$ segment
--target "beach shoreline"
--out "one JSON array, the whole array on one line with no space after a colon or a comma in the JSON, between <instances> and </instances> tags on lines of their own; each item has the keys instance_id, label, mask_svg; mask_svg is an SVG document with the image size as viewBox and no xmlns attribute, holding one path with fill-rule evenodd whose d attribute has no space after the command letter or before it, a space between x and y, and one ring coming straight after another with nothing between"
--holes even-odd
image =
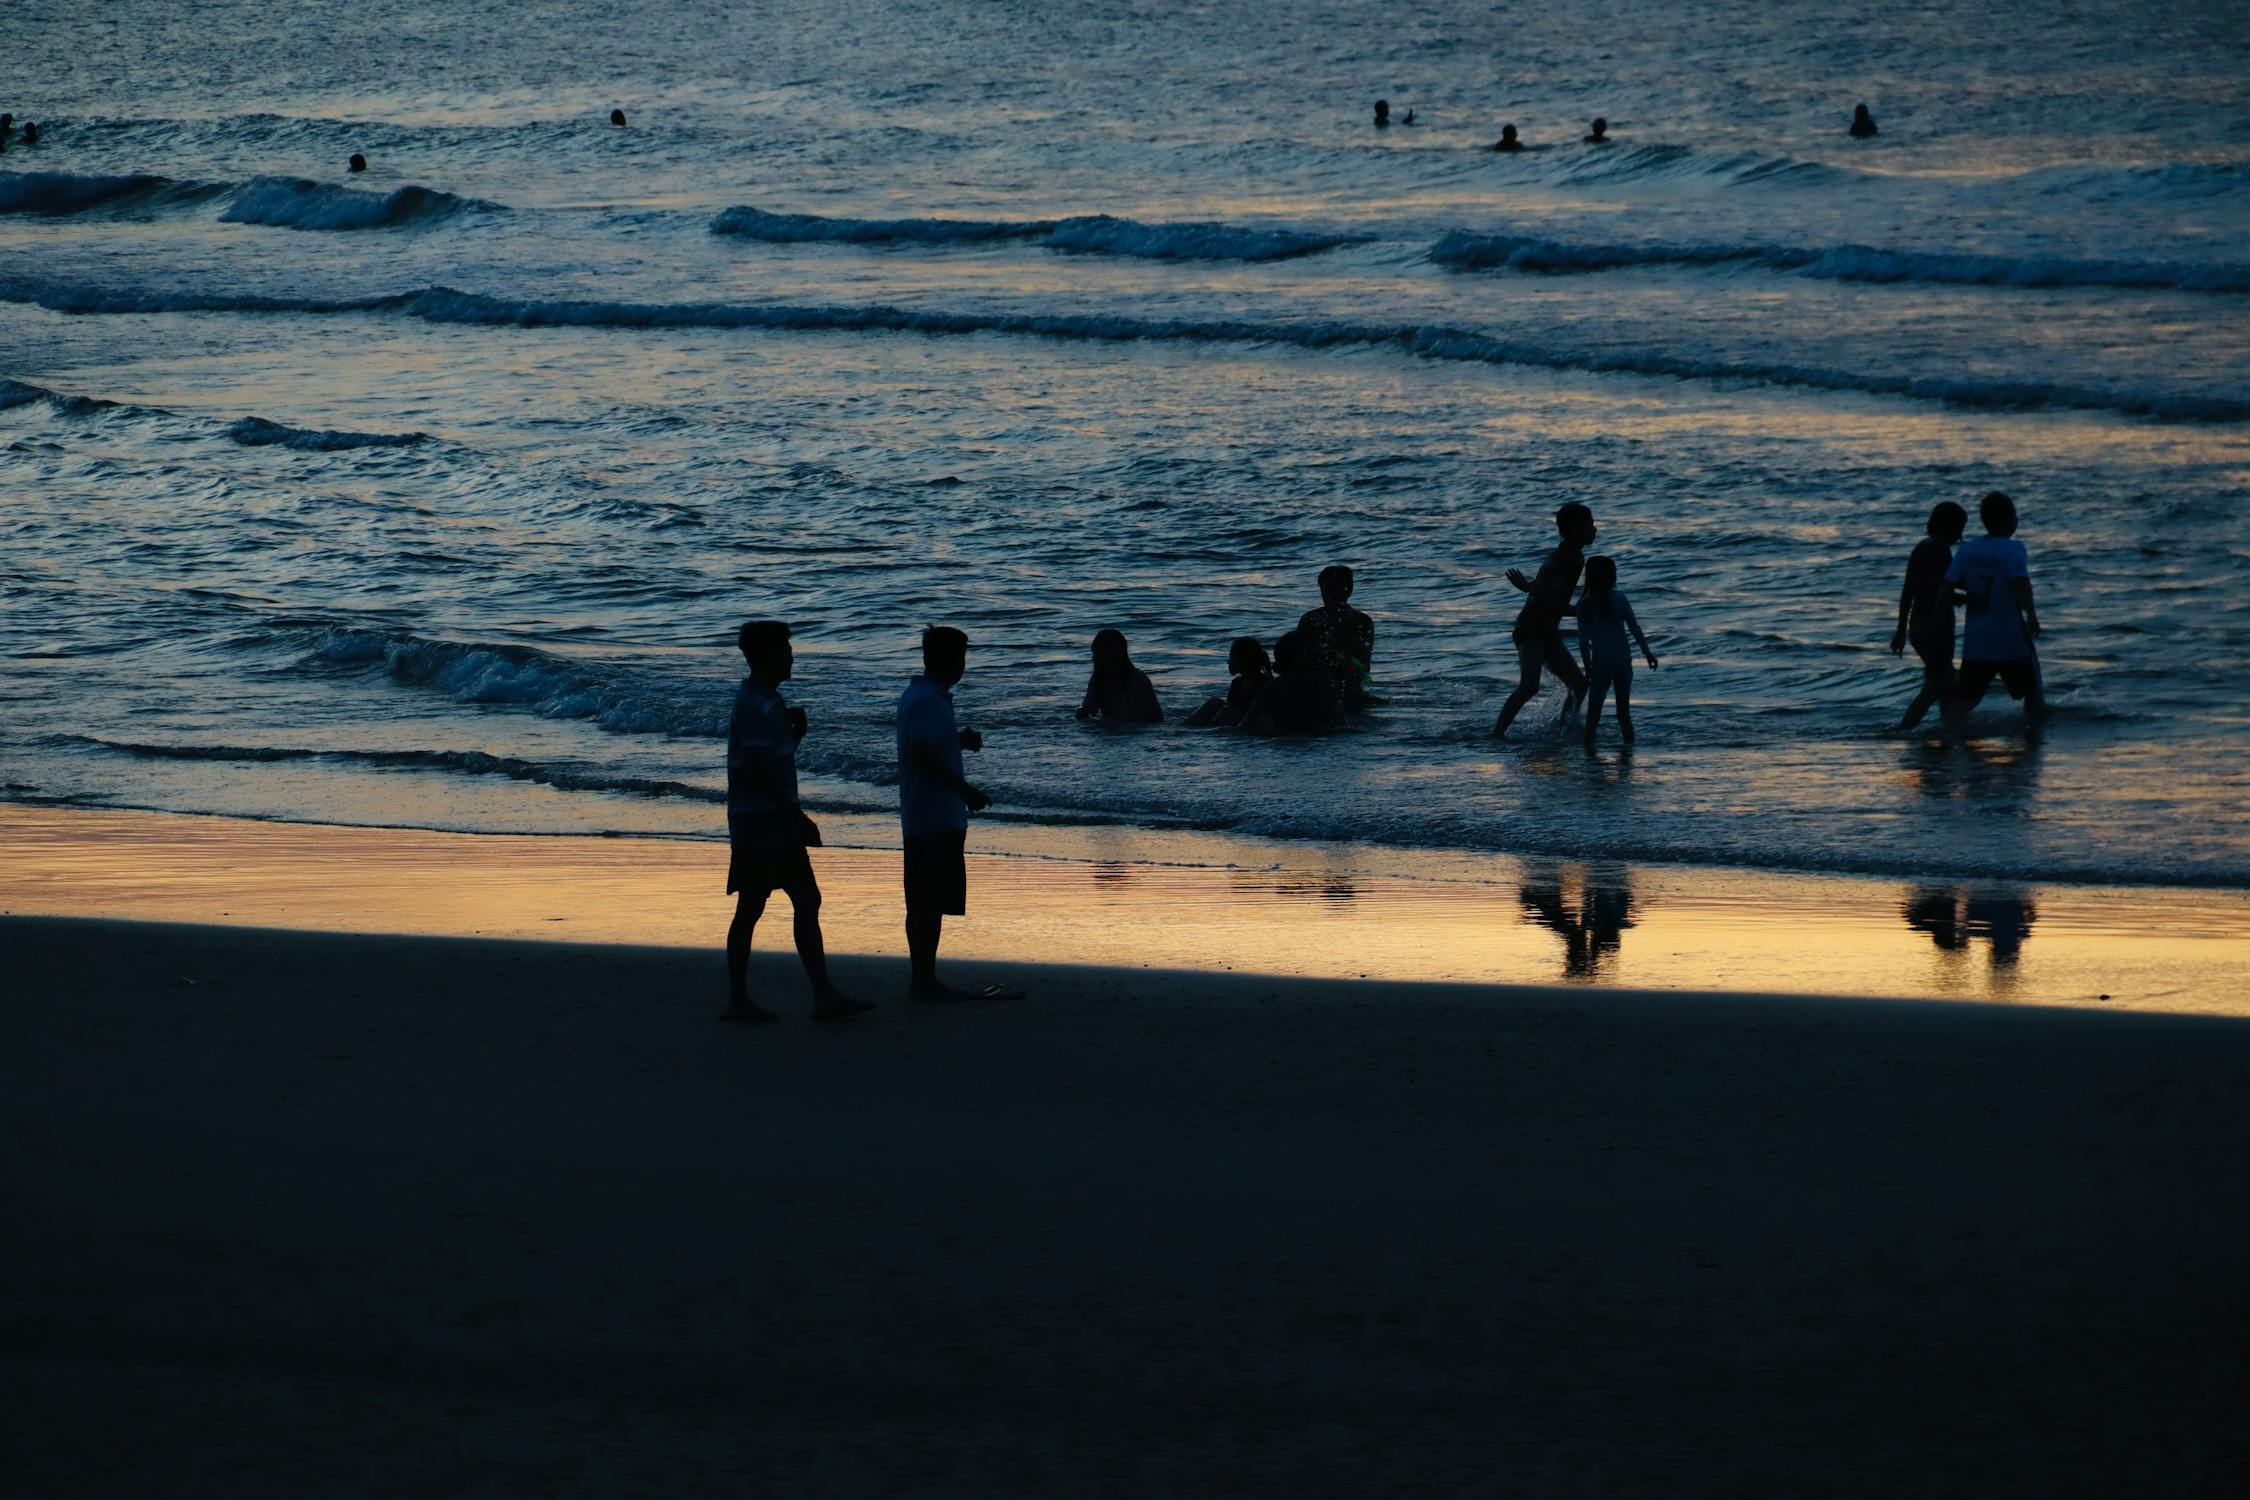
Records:
<instances>
[{"instance_id":1,"label":"beach shoreline","mask_svg":"<svg viewBox=\"0 0 2250 1500\"><path fill-rule=\"evenodd\" d=\"M2228 1020L2019 1007L1292 979L1062 966L960 965L1030 991L1023 1003L902 1004L903 963L860 958L850 971L882 1008L861 1023L814 1026L785 954L755 960L786 1020L765 1029L715 1025L715 955L672 949L0 918L11 976L0 1083L10 1137L0 1249L17 1286L5 1317L15 1467L29 1494L658 1494L744 1480L773 1493L1192 1493L2215 1494L2249 1454L2235 1422L2246 1296L2236 1257L2250 1214L2237 1148L2250 1124L2250 1028Z\"/></svg>"},{"instance_id":2,"label":"beach shoreline","mask_svg":"<svg viewBox=\"0 0 2250 1500\"><path fill-rule=\"evenodd\" d=\"M1208 848L1127 829L1090 829L1070 856L1022 854L981 827L971 841L970 915L948 925L945 953L964 958L1316 977L1900 997L2238 1015L2250 1013L2237 976L2250 967L2250 894L2230 891L1821 877L1743 869L1448 855L1414 864L1393 850L1233 842L1236 865L1194 863ZM0 912L316 930L639 944L717 951L728 920L723 845L704 840L440 832L0 803ZM896 849L816 849L829 946L843 961L904 951ZM761 951L787 950L786 900L779 899L760 931Z\"/></svg>"}]
</instances>

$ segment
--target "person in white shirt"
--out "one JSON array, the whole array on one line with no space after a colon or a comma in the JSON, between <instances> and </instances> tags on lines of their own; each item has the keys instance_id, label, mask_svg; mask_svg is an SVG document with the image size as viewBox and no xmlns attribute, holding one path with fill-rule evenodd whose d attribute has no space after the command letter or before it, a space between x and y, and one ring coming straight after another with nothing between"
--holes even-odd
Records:
<instances>
[{"instance_id":1,"label":"person in white shirt","mask_svg":"<svg viewBox=\"0 0 2250 1500\"><path fill-rule=\"evenodd\" d=\"M743 624L737 642L752 672L738 690L728 736L728 822L731 847L727 891L738 899L726 946L729 1003L722 1020L773 1023L778 1015L750 1000L746 974L755 926L775 888L787 893L793 905L795 945L813 987L816 1019L834 1020L862 1014L873 1006L840 993L830 977L818 915L822 900L807 849L821 845L820 832L798 802L795 753L808 725L803 710L787 706L779 688L793 673L793 648L787 623L766 619Z\"/></svg>"},{"instance_id":2,"label":"person in white shirt","mask_svg":"<svg viewBox=\"0 0 2250 1500\"><path fill-rule=\"evenodd\" d=\"M996 984L979 991L960 990L939 981L935 964L945 915L964 915L966 902L965 840L969 814L990 806L990 798L962 776L962 751L982 751L978 731L959 729L950 692L965 674L967 636L956 628L928 627L922 637L924 672L910 680L897 705L898 777L903 849L906 926L912 969L910 993L919 1000L1014 998L1016 993Z\"/></svg>"},{"instance_id":3,"label":"person in white shirt","mask_svg":"<svg viewBox=\"0 0 2250 1500\"><path fill-rule=\"evenodd\" d=\"M2045 715L2043 687L2034 643L2041 633L2024 545L2014 539L2019 517L2008 495L1994 490L1980 501L1980 517L1988 535L1959 545L1944 579L1961 590L1966 602L1956 692L1947 707L1948 722L1957 725L1977 706L1995 676L2000 678L2013 698L2023 701L2027 720L2036 721Z\"/></svg>"}]
</instances>

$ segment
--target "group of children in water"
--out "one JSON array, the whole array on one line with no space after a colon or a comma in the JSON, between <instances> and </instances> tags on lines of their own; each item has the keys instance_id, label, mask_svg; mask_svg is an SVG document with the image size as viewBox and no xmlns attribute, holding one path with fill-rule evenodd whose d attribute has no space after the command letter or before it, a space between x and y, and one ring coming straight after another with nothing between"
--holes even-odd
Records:
<instances>
[{"instance_id":1,"label":"group of children in water","mask_svg":"<svg viewBox=\"0 0 2250 1500\"><path fill-rule=\"evenodd\" d=\"M1492 727L1500 738L1551 669L1571 691L1566 713L1587 704L1584 738L1593 745L1604 701L1614 698L1618 730L1628 744L1634 740L1630 698L1634 645L1654 670L1659 664L1618 580L1614 559L1583 555L1597 534L1589 509L1574 502L1556 512L1560 540L1533 578L1511 569L1508 581L1528 595L1512 630L1522 676ZM1239 637L1231 645L1228 665L1232 680L1224 697L1209 698L1185 718L1188 725L1287 735L1315 734L1347 726L1356 714L1384 703L1370 691L1375 632L1372 619L1349 604L1356 579L1350 567L1332 564L1318 576L1323 603L1275 642L1271 657L1257 637ZM1092 643L1093 667L1077 717L1117 724L1162 722L1163 712L1150 678L1132 664L1125 635L1113 628L1101 630ZM1563 644L1560 625L1569 616L1578 620L1578 659Z\"/></svg>"},{"instance_id":2,"label":"group of children in water","mask_svg":"<svg viewBox=\"0 0 2250 1500\"><path fill-rule=\"evenodd\" d=\"M2013 539L2018 519L2009 496L1994 490L1979 505L1987 536L1959 546L1968 516L1960 505L1945 501L1931 511L1927 537L1912 553L1900 599L1894 654L1911 643L1924 664L1923 684L1896 728L1909 732L1941 702L1948 726L1958 724L1998 678L2034 721L2046 712L2034 642L2040 633L2024 544ZM1653 671L1660 665L1608 556L1585 556L1599 533L1589 508L1573 501L1554 513L1559 540L1532 577L1510 568L1507 580L1526 596L1511 630L1520 676L1491 728L1502 739L1551 671L1567 688L1566 717L1584 704L1583 739L1593 747L1605 703L1613 703L1619 737L1634 743L1631 696L1635 649ZM1349 604L1355 581L1351 568L1333 564L1318 577L1323 602L1276 642L1271 657L1256 636L1237 637L1229 652L1230 687L1188 714L1187 725L1291 735L1345 728L1355 714L1384 702L1370 692L1375 627L1369 617ZM1109 627L1092 641L1093 668L1077 717L1117 724L1162 722L1164 713L1150 678L1132 663L1123 632ZM1961 663L1954 668L1955 607L1967 606ZM1563 621L1576 618L1577 655L1563 643Z\"/></svg>"}]
</instances>

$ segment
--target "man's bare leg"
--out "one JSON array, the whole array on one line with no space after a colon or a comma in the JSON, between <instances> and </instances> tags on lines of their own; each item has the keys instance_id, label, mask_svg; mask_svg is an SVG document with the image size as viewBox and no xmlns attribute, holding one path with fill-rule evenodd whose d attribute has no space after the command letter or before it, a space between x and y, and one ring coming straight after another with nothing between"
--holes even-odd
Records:
<instances>
[{"instance_id":1,"label":"man's bare leg","mask_svg":"<svg viewBox=\"0 0 2250 1500\"><path fill-rule=\"evenodd\" d=\"M750 1001L747 988L747 970L755 926L766 905L768 893L744 889L738 892L736 911L728 930L726 955L729 1003L721 1019L748 1022L772 1022L778 1020L776 1014Z\"/></svg>"},{"instance_id":2,"label":"man's bare leg","mask_svg":"<svg viewBox=\"0 0 2250 1500\"><path fill-rule=\"evenodd\" d=\"M796 948L813 990L815 1019L832 1020L862 1014L873 1008L873 1003L848 997L835 986L827 964L824 939L819 923L822 897L816 882L808 880L800 887L788 889L793 909L793 934Z\"/></svg>"}]
</instances>

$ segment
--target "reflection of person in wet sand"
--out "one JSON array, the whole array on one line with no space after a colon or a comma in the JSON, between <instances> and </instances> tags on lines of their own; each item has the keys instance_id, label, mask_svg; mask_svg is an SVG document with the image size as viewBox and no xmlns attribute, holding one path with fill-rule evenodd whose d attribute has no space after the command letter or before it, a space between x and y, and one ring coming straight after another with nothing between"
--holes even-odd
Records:
<instances>
[{"instance_id":1,"label":"reflection of person in wet sand","mask_svg":"<svg viewBox=\"0 0 2250 1500\"><path fill-rule=\"evenodd\" d=\"M1929 885L1916 888L1902 905L1902 914L1909 928L1928 934L1941 952L1966 953L1980 937L1988 943L1991 965L1996 971L2014 967L2037 919L2036 907L2026 894L2004 889Z\"/></svg>"},{"instance_id":2,"label":"reflection of person in wet sand","mask_svg":"<svg viewBox=\"0 0 2250 1500\"><path fill-rule=\"evenodd\" d=\"M1620 951L1622 931L1634 925L1631 888L1621 872L1609 878L1589 876L1579 884L1574 907L1562 876L1525 881L1519 889L1519 903L1527 914L1564 940L1564 977L1572 979L1597 978L1605 961Z\"/></svg>"}]
</instances>

